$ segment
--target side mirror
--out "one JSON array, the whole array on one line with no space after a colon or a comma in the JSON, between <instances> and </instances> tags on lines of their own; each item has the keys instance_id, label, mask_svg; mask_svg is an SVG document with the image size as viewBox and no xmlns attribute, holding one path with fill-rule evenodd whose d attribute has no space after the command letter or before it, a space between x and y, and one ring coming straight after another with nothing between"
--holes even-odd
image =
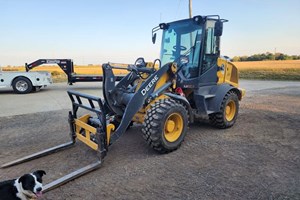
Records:
<instances>
[{"instance_id":1,"label":"side mirror","mask_svg":"<svg viewBox=\"0 0 300 200\"><path fill-rule=\"evenodd\" d=\"M156 34L155 32L152 36L152 43L155 44L156 40Z\"/></svg>"},{"instance_id":2,"label":"side mirror","mask_svg":"<svg viewBox=\"0 0 300 200\"><path fill-rule=\"evenodd\" d=\"M222 36L223 28L223 22L221 20L217 20L219 21L216 21L214 31L214 36Z\"/></svg>"}]
</instances>

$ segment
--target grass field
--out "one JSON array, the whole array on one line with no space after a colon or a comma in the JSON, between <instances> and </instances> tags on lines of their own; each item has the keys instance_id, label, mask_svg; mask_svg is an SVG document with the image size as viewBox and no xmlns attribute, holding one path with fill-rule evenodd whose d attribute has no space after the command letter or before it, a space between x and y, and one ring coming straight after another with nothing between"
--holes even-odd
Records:
<instances>
[{"instance_id":1,"label":"grass field","mask_svg":"<svg viewBox=\"0 0 300 200\"><path fill-rule=\"evenodd\" d=\"M283 61L264 61L242 62L234 62L234 64L238 67L240 74L240 78L245 79L253 79L274 80L291 80L300 81L300 60L287 60Z\"/></svg>"},{"instance_id":2,"label":"grass field","mask_svg":"<svg viewBox=\"0 0 300 200\"><path fill-rule=\"evenodd\" d=\"M291 80L300 81L300 60L287 60L283 61L263 61L241 62L233 62L238 68L240 73L240 78L245 79L252 79L275 80ZM31 71L49 71L52 75L55 82L66 81L66 76L59 66L50 66L46 65L39 67L35 68ZM80 74L102 74L102 69L100 65L93 65L91 66L75 66L75 73ZM24 71L24 67L4 67L2 71ZM114 70L115 74L125 74L128 72L125 70Z\"/></svg>"}]
</instances>

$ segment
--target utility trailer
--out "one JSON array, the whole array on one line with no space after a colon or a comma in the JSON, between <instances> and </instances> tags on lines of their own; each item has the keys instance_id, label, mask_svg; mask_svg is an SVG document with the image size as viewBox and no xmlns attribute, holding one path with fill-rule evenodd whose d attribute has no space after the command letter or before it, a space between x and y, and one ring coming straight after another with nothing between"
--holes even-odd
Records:
<instances>
[{"instance_id":1,"label":"utility trailer","mask_svg":"<svg viewBox=\"0 0 300 200\"><path fill-rule=\"evenodd\" d=\"M57 64L64 72L67 76L68 81L67 79L69 85L71 85L76 82L102 82L103 80L103 76L101 75L92 74L90 75L76 74L74 71L73 59L39 59L29 64L25 63L26 72L38 66L45 64ZM121 80L124 76L120 75L118 75L115 77L117 81Z\"/></svg>"},{"instance_id":2,"label":"utility trailer","mask_svg":"<svg viewBox=\"0 0 300 200\"><path fill-rule=\"evenodd\" d=\"M52 80L51 75L49 72L43 71L36 72L32 72L6 71L1 71L0 69L0 88L3 88L12 87L15 93L21 94L25 94L29 93L33 91L37 91L44 87L48 86L48 85L52 84Z\"/></svg>"}]
</instances>

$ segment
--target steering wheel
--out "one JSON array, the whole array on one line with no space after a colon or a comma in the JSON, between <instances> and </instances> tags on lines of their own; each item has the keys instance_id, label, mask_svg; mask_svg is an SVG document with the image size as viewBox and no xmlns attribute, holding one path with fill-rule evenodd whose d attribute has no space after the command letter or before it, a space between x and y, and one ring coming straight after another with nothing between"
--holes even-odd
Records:
<instances>
[{"instance_id":1,"label":"steering wheel","mask_svg":"<svg viewBox=\"0 0 300 200\"><path fill-rule=\"evenodd\" d=\"M179 46L180 48L179 47L180 51L183 51L188 49L184 46L179 45L181 46ZM172 47L174 48L172 49L177 50L178 45L177 47L176 45Z\"/></svg>"},{"instance_id":2,"label":"steering wheel","mask_svg":"<svg viewBox=\"0 0 300 200\"><path fill-rule=\"evenodd\" d=\"M179 66L177 70L178 71L179 71L184 68L186 67L189 62L189 57L185 55L181 55L179 58L179 64L178 62Z\"/></svg>"}]
</instances>

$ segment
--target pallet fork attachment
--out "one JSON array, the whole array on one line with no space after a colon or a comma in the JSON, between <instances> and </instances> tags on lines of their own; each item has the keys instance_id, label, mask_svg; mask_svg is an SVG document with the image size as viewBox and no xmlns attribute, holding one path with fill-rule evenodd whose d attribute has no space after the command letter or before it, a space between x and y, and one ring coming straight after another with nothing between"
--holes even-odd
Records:
<instances>
[{"instance_id":1,"label":"pallet fork attachment","mask_svg":"<svg viewBox=\"0 0 300 200\"><path fill-rule=\"evenodd\" d=\"M107 138L107 131L110 136L110 133L114 128L114 126L110 124L106 128L106 115L104 112L104 107L101 99L97 97L92 96L79 93L75 91L68 91L68 94L72 102L72 111L69 112L69 117L70 133L71 141L54 147L49 148L2 165L1 168L6 168L42 157L71 147L75 145L77 139L81 141L97 152L97 161L93 163L81 168L47 184L44 187L43 192L47 192L64 184L79 177L88 173L100 167L102 163L102 159L106 156L109 136ZM96 114L97 118L97 124L96 128L88 124L88 122L90 115L85 115L77 119L77 112L79 108L82 108L90 111ZM82 101L85 98L89 104L84 105Z\"/></svg>"}]
</instances>

